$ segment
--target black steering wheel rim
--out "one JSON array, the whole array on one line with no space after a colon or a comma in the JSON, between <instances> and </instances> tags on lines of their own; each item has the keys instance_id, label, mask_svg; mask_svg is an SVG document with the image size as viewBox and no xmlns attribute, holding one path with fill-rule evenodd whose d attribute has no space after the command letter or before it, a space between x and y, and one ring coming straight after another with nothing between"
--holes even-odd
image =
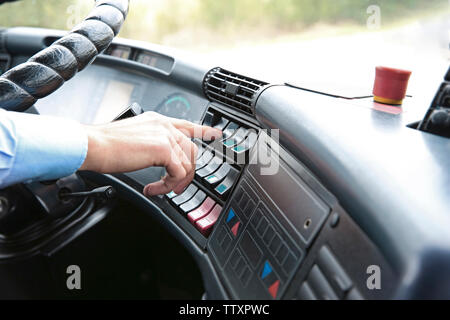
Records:
<instances>
[{"instance_id":1,"label":"black steering wheel rim","mask_svg":"<svg viewBox=\"0 0 450 320\"><path fill-rule=\"evenodd\" d=\"M129 0L95 0L95 7L84 21L78 25L66 35L49 46L35 54L28 61L9 70L0 77L0 108L12 111L23 111L29 108L39 99L47 96L55 91L74 76L77 72L81 71L94 61L96 57L109 47L113 39L119 32L127 15L129 6Z\"/></svg>"}]
</instances>

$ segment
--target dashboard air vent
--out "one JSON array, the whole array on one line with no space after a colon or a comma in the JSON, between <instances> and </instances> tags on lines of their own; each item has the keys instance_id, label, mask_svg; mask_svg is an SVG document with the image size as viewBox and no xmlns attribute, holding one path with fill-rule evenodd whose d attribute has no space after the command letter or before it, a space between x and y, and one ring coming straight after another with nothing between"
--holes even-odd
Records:
<instances>
[{"instance_id":1,"label":"dashboard air vent","mask_svg":"<svg viewBox=\"0 0 450 320\"><path fill-rule=\"evenodd\" d=\"M247 77L219 68L215 68L210 71L206 75L203 83L203 87L205 94L211 101L215 101L234 108L244 111L245 113L253 115L252 107L258 92L264 87L268 85L268 83Z\"/></svg>"}]
</instances>

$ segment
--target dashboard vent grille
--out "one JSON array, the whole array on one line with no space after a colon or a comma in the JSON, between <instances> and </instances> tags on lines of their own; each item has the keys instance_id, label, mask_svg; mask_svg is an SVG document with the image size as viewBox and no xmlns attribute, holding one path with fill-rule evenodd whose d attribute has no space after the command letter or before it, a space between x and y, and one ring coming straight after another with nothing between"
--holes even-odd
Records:
<instances>
[{"instance_id":1,"label":"dashboard vent grille","mask_svg":"<svg viewBox=\"0 0 450 320\"><path fill-rule=\"evenodd\" d=\"M203 83L203 87L205 94L211 101L215 101L234 108L244 111L245 113L253 115L252 107L258 92L264 87L268 85L268 83L247 77L219 68L215 68L210 71L206 75Z\"/></svg>"}]
</instances>

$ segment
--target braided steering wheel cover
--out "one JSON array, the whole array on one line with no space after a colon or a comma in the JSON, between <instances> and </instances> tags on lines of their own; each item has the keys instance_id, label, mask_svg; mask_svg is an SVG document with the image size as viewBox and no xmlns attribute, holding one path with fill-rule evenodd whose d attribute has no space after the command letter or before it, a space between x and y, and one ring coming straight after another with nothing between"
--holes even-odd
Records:
<instances>
[{"instance_id":1,"label":"braided steering wheel cover","mask_svg":"<svg viewBox=\"0 0 450 320\"><path fill-rule=\"evenodd\" d=\"M29 108L39 99L49 95L56 90L77 73L94 61L98 54L102 53L111 43L113 39L119 32L127 15L129 6L129 0L95 0L95 7L84 21L78 25L68 34L33 56L28 61L17 66L3 74L0 78L0 107L12 111L23 111Z\"/></svg>"}]
</instances>

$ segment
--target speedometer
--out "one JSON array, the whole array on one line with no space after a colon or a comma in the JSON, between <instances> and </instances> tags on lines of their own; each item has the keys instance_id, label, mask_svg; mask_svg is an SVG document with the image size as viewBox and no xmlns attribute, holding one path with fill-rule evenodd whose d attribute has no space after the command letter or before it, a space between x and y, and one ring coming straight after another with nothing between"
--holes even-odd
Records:
<instances>
[{"instance_id":1,"label":"speedometer","mask_svg":"<svg viewBox=\"0 0 450 320\"><path fill-rule=\"evenodd\" d=\"M191 105L187 97L184 94L176 93L170 95L163 100L157 107L155 111L163 115L176 118L190 120L190 113Z\"/></svg>"}]
</instances>

